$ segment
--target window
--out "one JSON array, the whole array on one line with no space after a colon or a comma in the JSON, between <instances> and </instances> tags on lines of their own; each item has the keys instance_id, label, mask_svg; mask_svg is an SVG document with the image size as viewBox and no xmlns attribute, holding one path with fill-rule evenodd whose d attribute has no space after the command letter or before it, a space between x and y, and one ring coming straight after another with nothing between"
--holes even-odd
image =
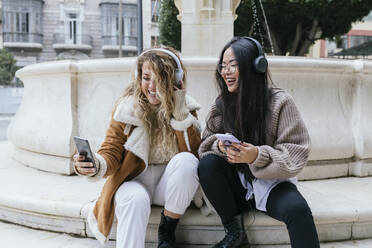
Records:
<instances>
[{"instance_id":1,"label":"window","mask_svg":"<svg viewBox=\"0 0 372 248\"><path fill-rule=\"evenodd\" d=\"M103 35L102 36L104 45L119 45L119 21L118 4L108 3L101 3L101 11L103 19L102 24ZM122 45L127 46L137 46L137 5L131 4L123 4L122 28L123 40Z\"/></svg>"},{"instance_id":2,"label":"window","mask_svg":"<svg viewBox=\"0 0 372 248\"><path fill-rule=\"evenodd\" d=\"M77 44L77 24L78 26L77 19L77 14L75 13L68 13L65 21L66 29L66 43L71 44Z\"/></svg>"},{"instance_id":3,"label":"window","mask_svg":"<svg viewBox=\"0 0 372 248\"><path fill-rule=\"evenodd\" d=\"M16 32L25 33L29 33L29 13L15 13L16 19Z\"/></svg>"},{"instance_id":4,"label":"window","mask_svg":"<svg viewBox=\"0 0 372 248\"><path fill-rule=\"evenodd\" d=\"M352 47L360 45L367 42L372 41L372 36L350 36L350 43L349 47Z\"/></svg>"},{"instance_id":5,"label":"window","mask_svg":"<svg viewBox=\"0 0 372 248\"><path fill-rule=\"evenodd\" d=\"M151 21L153 22L157 22L155 23L159 22L160 6L160 0L151 0Z\"/></svg>"},{"instance_id":6,"label":"window","mask_svg":"<svg viewBox=\"0 0 372 248\"><path fill-rule=\"evenodd\" d=\"M4 15L3 22L3 32L4 42L21 42L42 43L42 24L41 20L42 14L42 0L30 0L26 1L20 0L3 0L2 6Z\"/></svg>"},{"instance_id":7,"label":"window","mask_svg":"<svg viewBox=\"0 0 372 248\"><path fill-rule=\"evenodd\" d=\"M154 47L159 46L159 36L151 36L151 47Z\"/></svg>"}]
</instances>

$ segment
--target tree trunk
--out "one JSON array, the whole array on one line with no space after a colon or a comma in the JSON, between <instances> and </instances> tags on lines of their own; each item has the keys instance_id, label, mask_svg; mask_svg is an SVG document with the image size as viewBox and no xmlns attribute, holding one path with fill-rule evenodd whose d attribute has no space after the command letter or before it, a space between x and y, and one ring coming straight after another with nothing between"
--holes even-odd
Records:
<instances>
[{"instance_id":1,"label":"tree trunk","mask_svg":"<svg viewBox=\"0 0 372 248\"><path fill-rule=\"evenodd\" d=\"M271 36L272 40L275 53L275 55L283 55L282 52L282 51L279 46L277 42L277 40L274 33L272 32L271 31Z\"/></svg>"},{"instance_id":2,"label":"tree trunk","mask_svg":"<svg viewBox=\"0 0 372 248\"><path fill-rule=\"evenodd\" d=\"M248 35L250 38L252 36L254 29L254 24L252 24L249 30Z\"/></svg>"},{"instance_id":3,"label":"tree trunk","mask_svg":"<svg viewBox=\"0 0 372 248\"><path fill-rule=\"evenodd\" d=\"M289 55L291 56L295 56L296 55L296 51L298 47L300 39L301 39L302 31L302 23L298 23L296 27L296 32L294 40L293 40Z\"/></svg>"},{"instance_id":4,"label":"tree trunk","mask_svg":"<svg viewBox=\"0 0 372 248\"><path fill-rule=\"evenodd\" d=\"M318 24L319 24L318 19L314 19L312 24L312 28L311 29L308 36L304 42L301 48L297 54L297 56L304 56L304 55L308 50L308 49L312 44L312 43L314 40L316 33L319 29Z\"/></svg>"},{"instance_id":5,"label":"tree trunk","mask_svg":"<svg viewBox=\"0 0 372 248\"><path fill-rule=\"evenodd\" d=\"M263 25L266 32L265 38L267 39L265 40L270 40L269 37L268 33L270 32L272 44L274 49L274 54L272 55L282 55L281 52L282 54L281 50L278 45L274 34L266 25ZM270 48L271 50L271 45Z\"/></svg>"},{"instance_id":6,"label":"tree trunk","mask_svg":"<svg viewBox=\"0 0 372 248\"><path fill-rule=\"evenodd\" d=\"M271 34L271 39L273 43L275 55L282 55L282 51L279 46L277 41L276 40L275 35L272 31Z\"/></svg>"}]
</instances>

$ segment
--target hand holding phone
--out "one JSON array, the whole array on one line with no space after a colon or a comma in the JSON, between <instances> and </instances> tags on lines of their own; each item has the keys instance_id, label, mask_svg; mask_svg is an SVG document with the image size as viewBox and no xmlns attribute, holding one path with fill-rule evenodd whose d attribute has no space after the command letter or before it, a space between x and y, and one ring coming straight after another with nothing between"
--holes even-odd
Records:
<instances>
[{"instance_id":1,"label":"hand holding phone","mask_svg":"<svg viewBox=\"0 0 372 248\"><path fill-rule=\"evenodd\" d=\"M95 162L95 157L91 150L88 140L75 136L74 139L79 155L75 155L74 158L74 165L76 169L80 174L85 175L94 175L97 171L97 166Z\"/></svg>"}]
</instances>

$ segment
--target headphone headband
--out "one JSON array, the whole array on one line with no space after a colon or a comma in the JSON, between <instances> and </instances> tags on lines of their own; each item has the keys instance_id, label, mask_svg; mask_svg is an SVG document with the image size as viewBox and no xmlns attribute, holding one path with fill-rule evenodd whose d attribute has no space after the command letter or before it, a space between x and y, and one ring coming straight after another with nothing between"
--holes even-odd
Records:
<instances>
[{"instance_id":1,"label":"headphone headband","mask_svg":"<svg viewBox=\"0 0 372 248\"><path fill-rule=\"evenodd\" d=\"M257 48L259 53L257 58L254 61L253 67L257 73L266 73L268 65L267 59L265 58L262 46L261 45L256 39L249 37L241 37L243 38L253 42Z\"/></svg>"},{"instance_id":2,"label":"headphone headband","mask_svg":"<svg viewBox=\"0 0 372 248\"><path fill-rule=\"evenodd\" d=\"M255 39L251 37L242 37L251 41L255 44L257 48L259 53L258 57L260 56L264 56L264 54L261 44Z\"/></svg>"},{"instance_id":3,"label":"headphone headband","mask_svg":"<svg viewBox=\"0 0 372 248\"><path fill-rule=\"evenodd\" d=\"M176 80L176 85L178 86L183 78L184 73L182 68L180 60L172 51L162 48L151 48L141 53L139 56L141 56L148 52L153 51L160 51L167 54L171 56L176 63L177 64L177 68L175 72ZM137 68L136 71L137 73Z\"/></svg>"}]
</instances>

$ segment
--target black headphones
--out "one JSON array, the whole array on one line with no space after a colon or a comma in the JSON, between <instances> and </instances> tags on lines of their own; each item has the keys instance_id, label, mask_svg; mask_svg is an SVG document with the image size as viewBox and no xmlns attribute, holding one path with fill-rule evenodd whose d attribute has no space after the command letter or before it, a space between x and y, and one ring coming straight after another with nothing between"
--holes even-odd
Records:
<instances>
[{"instance_id":1,"label":"black headphones","mask_svg":"<svg viewBox=\"0 0 372 248\"><path fill-rule=\"evenodd\" d=\"M248 40L249 40L253 42L257 48L259 53L258 57L254 60L253 64L254 70L258 73L262 73L260 74L266 73L268 66L268 62L264 55L264 53L262 47L259 42L255 39L250 37L241 37Z\"/></svg>"}]
</instances>

